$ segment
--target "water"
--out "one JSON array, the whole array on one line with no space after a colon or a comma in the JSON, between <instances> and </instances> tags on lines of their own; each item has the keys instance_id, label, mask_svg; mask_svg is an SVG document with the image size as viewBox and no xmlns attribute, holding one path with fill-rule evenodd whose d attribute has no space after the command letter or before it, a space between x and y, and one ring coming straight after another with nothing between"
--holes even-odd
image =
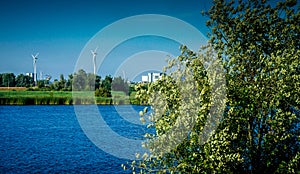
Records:
<instances>
[{"instance_id":1,"label":"water","mask_svg":"<svg viewBox=\"0 0 300 174\"><path fill-rule=\"evenodd\" d=\"M91 142L83 132L77 120L74 110L74 106L0 106L0 173L92 173L127 173L120 166L128 161L128 160L115 157L103 151ZM116 133L129 138L141 138L147 129L142 125L133 124L119 117L115 107L125 110L127 106L98 106L103 118L107 123ZM133 106L134 110L139 111L143 109L143 106ZM132 113L132 119L139 119L138 113ZM88 106L79 106L82 107L90 107Z\"/></svg>"}]
</instances>

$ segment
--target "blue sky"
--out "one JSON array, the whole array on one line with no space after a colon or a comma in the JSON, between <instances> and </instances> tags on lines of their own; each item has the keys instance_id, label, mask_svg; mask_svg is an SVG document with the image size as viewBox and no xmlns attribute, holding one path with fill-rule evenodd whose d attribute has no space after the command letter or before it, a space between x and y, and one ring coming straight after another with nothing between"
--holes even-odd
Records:
<instances>
[{"instance_id":1,"label":"blue sky","mask_svg":"<svg viewBox=\"0 0 300 174\"><path fill-rule=\"evenodd\" d=\"M121 19L135 15L150 14L157 14L166 15L180 19L192 25L204 34L209 31L205 26L206 19L200 14L201 10L208 10L210 3L193 0L106 0L92 1L86 0L82 1L76 0L71 1L63 0L5 0L0 2L0 73L8 72L12 72L16 74L24 73L33 71L31 54L39 53L37 64L37 72L43 72L43 74L50 74L53 78L59 78L59 74L67 75L73 73L78 58L89 40L98 32L107 26ZM123 57L119 54L127 54L129 56L140 51L156 48L161 46L163 51L169 52L173 55L178 53L178 43L165 38L145 36L128 40L114 50L109 56ZM102 76L115 73L113 64L111 70L109 63L108 65L99 68L98 73ZM117 57L114 63L119 64Z\"/></svg>"}]
</instances>

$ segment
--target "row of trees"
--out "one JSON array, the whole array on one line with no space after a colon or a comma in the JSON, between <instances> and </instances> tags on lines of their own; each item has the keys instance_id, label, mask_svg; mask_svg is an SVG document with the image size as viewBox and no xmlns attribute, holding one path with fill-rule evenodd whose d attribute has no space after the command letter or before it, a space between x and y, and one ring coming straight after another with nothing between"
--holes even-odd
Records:
<instances>
[{"instance_id":1,"label":"row of trees","mask_svg":"<svg viewBox=\"0 0 300 174\"><path fill-rule=\"evenodd\" d=\"M124 91L127 95L129 92L129 85L126 80L120 77L112 78L109 74L102 79L101 76L95 75L91 73L88 73L81 69L79 71L73 74L68 75L67 80L62 73L59 79L55 79L52 83L48 80L37 80L37 86L36 90L45 90L66 91L70 91L74 90L81 91L85 90L91 91L95 90L95 96L111 97L111 90L120 91ZM25 87L29 88L34 86L34 82L33 78L27 75L21 74L16 76L12 73L4 73L0 75L0 87Z\"/></svg>"},{"instance_id":2,"label":"row of trees","mask_svg":"<svg viewBox=\"0 0 300 174\"><path fill-rule=\"evenodd\" d=\"M71 82L73 90L78 91L91 91L95 90L95 95L98 96L107 97L111 97L111 91L122 91L126 94L130 94L128 93L133 90L130 88L128 82L124 79L120 77L116 77L112 78L111 76L107 76L103 79L99 76L91 73L87 73L83 70L82 69L75 73L72 77L72 78ZM61 82L62 80L58 81Z\"/></svg>"},{"instance_id":3,"label":"row of trees","mask_svg":"<svg viewBox=\"0 0 300 174\"><path fill-rule=\"evenodd\" d=\"M2 73L4 74L0 74L0 87L29 87L34 85L34 81L32 77L25 75L21 74L16 77L13 73Z\"/></svg>"}]
</instances>

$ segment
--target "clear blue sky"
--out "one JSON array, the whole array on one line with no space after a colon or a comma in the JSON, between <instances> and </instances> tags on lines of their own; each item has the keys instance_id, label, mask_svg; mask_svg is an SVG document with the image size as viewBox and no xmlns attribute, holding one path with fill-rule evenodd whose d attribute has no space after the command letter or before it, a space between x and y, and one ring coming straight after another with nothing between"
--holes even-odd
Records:
<instances>
[{"instance_id":1,"label":"clear blue sky","mask_svg":"<svg viewBox=\"0 0 300 174\"><path fill-rule=\"evenodd\" d=\"M8 72L12 72L17 75L21 73L32 72L33 68L31 54L39 53L37 64L37 73L41 71L45 74L50 74L53 78L59 78L59 74L67 75L73 73L76 62L82 50L86 44L95 34L106 26L121 19L135 15L148 14L160 14L175 17L189 23L205 34L208 30L205 26L206 19L200 14L201 10L207 10L211 4L200 0L102 0L95 1L83 0L5 0L1 0L0 5L0 73ZM156 43L157 38L147 39L144 38L145 45L164 45L169 40L161 39ZM102 72L102 76L106 73L111 73L107 66L106 70ZM133 39L130 44L139 46L133 42L138 39ZM126 48L126 44L118 48ZM119 55L115 53L111 55Z\"/></svg>"}]
</instances>

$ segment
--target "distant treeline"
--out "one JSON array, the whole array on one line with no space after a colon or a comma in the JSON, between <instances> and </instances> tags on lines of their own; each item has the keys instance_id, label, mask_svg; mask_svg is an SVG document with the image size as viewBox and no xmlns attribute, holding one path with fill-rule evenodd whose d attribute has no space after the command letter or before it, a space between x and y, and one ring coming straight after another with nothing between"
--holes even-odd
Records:
<instances>
[{"instance_id":1,"label":"distant treeline","mask_svg":"<svg viewBox=\"0 0 300 174\"><path fill-rule=\"evenodd\" d=\"M14 75L14 73L3 73L1 74L0 75L0 87L30 87L34 85L34 82L33 77L27 76L29 75L20 74L17 76Z\"/></svg>"},{"instance_id":2,"label":"distant treeline","mask_svg":"<svg viewBox=\"0 0 300 174\"><path fill-rule=\"evenodd\" d=\"M68 75L67 80L62 73L59 79L60 80L56 79L52 82L50 82L50 79L46 80L37 80L37 85L35 88L33 77L27 76L29 75L20 74L16 76L12 73L4 73L0 74L0 87L25 87L29 90L55 91L95 91L95 96L100 97L112 97L111 91L122 91L126 93L124 94L130 95L131 92L134 91L134 84L130 85L126 80L120 77L114 77L114 78L109 75L105 76L102 80L101 76L90 73L87 73L81 69L76 73Z\"/></svg>"}]
</instances>

